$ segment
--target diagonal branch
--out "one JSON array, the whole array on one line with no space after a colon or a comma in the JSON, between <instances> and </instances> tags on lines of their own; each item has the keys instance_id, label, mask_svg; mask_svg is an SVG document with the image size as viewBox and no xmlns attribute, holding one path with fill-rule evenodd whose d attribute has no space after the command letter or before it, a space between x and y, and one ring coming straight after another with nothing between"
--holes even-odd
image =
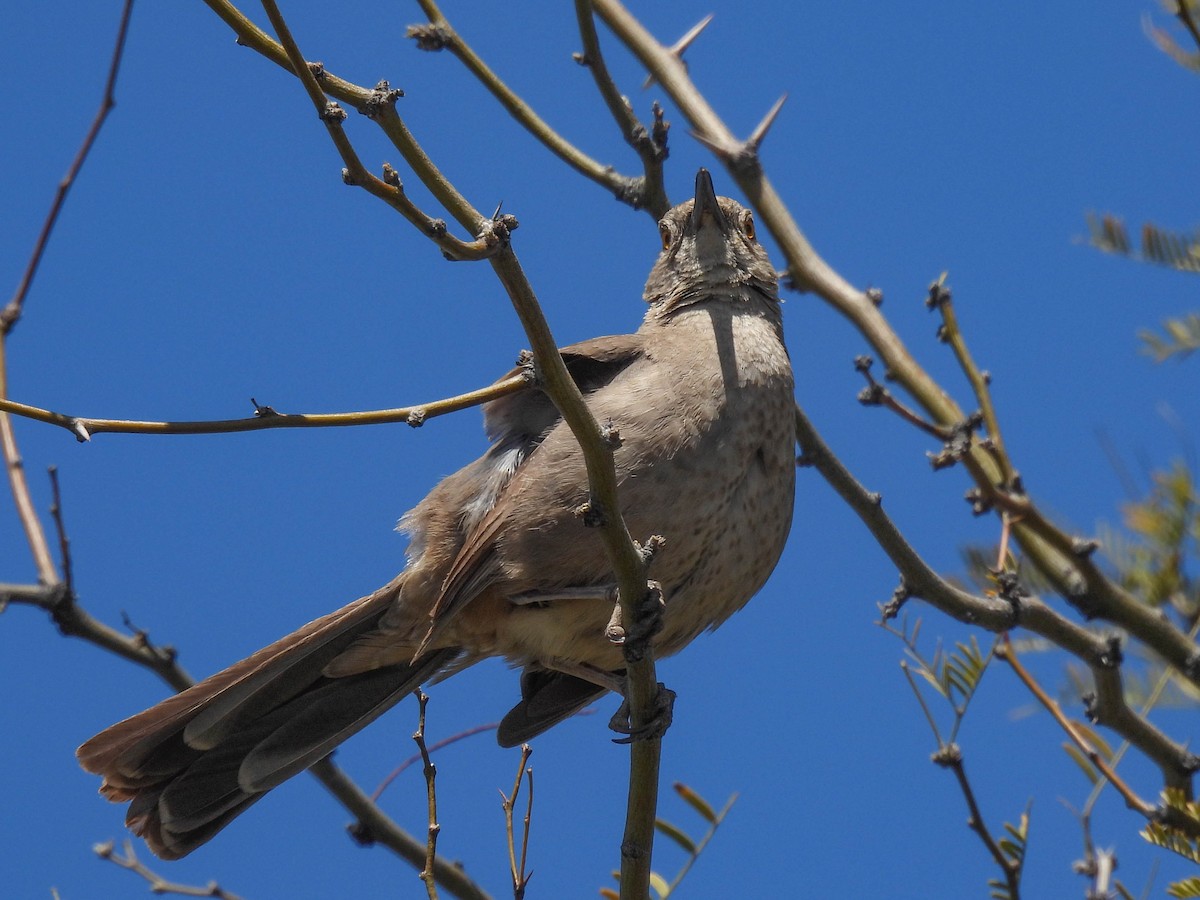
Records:
<instances>
[{"instance_id":1,"label":"diagonal branch","mask_svg":"<svg viewBox=\"0 0 1200 900\"><path fill-rule=\"evenodd\" d=\"M617 198L637 209L649 206L642 180L618 174L612 166L602 164L565 139L544 120L489 67L483 61L457 32L433 0L417 0L429 20L429 24L409 26L407 36L415 39L419 49L429 51L449 50L497 100L509 114L537 140L581 175L611 191Z\"/></svg>"}]
</instances>

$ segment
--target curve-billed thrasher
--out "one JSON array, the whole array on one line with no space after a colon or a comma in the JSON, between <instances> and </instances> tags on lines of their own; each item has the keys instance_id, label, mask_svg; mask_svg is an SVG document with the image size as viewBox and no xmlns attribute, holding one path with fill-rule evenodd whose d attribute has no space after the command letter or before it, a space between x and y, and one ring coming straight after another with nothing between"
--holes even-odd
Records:
<instances>
[{"instance_id":1,"label":"curve-billed thrasher","mask_svg":"<svg viewBox=\"0 0 1200 900\"><path fill-rule=\"evenodd\" d=\"M103 731L78 749L82 767L105 777L100 791L111 801L130 801L126 822L161 858L179 858L202 844L273 787L311 765L425 681L495 655L522 667L521 700L500 725L499 742L507 747L530 739L621 684L623 651L606 637L614 577L600 540L584 530L575 512L589 496L584 460L576 440L544 393L530 389L492 402L483 408L491 446L483 457L442 481L400 524L410 536L407 568L385 587L299 630L174 697ZM794 485L793 379L782 335L776 275L755 237L752 214L731 199L716 197L708 172L699 170L694 199L670 210L659 224L663 247L645 286L648 313L637 334L596 338L560 351L594 417L620 431L615 457L622 511L632 534L666 538L652 565L666 602L654 652L670 655L738 610L764 583L781 554L791 520Z\"/></svg>"}]
</instances>

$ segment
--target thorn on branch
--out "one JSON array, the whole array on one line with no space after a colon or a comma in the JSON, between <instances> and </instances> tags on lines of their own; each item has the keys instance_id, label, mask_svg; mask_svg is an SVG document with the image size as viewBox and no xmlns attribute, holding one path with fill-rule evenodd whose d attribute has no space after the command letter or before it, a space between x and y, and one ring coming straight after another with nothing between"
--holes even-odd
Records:
<instances>
[{"instance_id":1,"label":"thorn on branch","mask_svg":"<svg viewBox=\"0 0 1200 900\"><path fill-rule=\"evenodd\" d=\"M714 14L710 13L690 29L677 41L671 47L667 48L667 53L675 57L687 71L687 64L683 57L685 52L713 20ZM643 91L650 88L657 80L653 73L649 73L642 86Z\"/></svg>"},{"instance_id":2,"label":"thorn on branch","mask_svg":"<svg viewBox=\"0 0 1200 900\"><path fill-rule=\"evenodd\" d=\"M358 109L360 113L371 119L375 119L389 109L394 109L396 100L405 95L401 89L391 89L388 80L380 80L370 93L367 99Z\"/></svg>"},{"instance_id":3,"label":"thorn on branch","mask_svg":"<svg viewBox=\"0 0 1200 900\"><path fill-rule=\"evenodd\" d=\"M406 37L414 40L419 51L436 52L447 48L453 42L454 32L444 24L427 23L407 26Z\"/></svg>"}]
</instances>

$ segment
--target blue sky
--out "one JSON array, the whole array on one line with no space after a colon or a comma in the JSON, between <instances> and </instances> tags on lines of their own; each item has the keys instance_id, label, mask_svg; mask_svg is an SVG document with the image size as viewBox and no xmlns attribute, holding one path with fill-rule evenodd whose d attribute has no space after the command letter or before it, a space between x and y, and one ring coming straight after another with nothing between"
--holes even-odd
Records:
<instances>
[{"instance_id":1,"label":"blue sky","mask_svg":"<svg viewBox=\"0 0 1200 900\"><path fill-rule=\"evenodd\" d=\"M1194 364L1156 366L1138 352L1137 330L1195 306L1196 279L1100 255L1079 243L1089 208L1186 231L1198 221L1192 173L1199 82L1152 48L1140 22L1155 3L1076 5L733 3L633 5L656 36L671 41L708 11L717 18L689 55L693 77L734 130L745 134L783 91L790 98L763 152L768 173L818 250L854 284L881 286L890 320L920 360L966 406L965 384L922 302L929 282L948 269L960 318L979 363L991 371L1006 440L1033 496L1084 533L1116 519L1125 493L1098 435L1104 434L1136 478L1186 452L1200 414ZM137 418L223 418L250 413L249 397L291 413L389 407L434 399L483 385L508 369L526 340L487 266L449 263L387 208L339 182L340 162L298 84L246 49L203 4L144 4L136 9L115 110L68 205L8 353L12 398L81 415ZM684 780L716 803L739 791L732 815L690 877L684 896L981 897L993 872L950 775L928 763L935 743L898 668L901 644L872 623L896 584L896 571L814 471L801 470L792 540L772 580L740 615L659 668L680 697L663 756L664 781ZM18 421L17 433L39 505L49 505L44 466L59 465L80 597L92 614L117 625L123 611L201 677L386 581L402 566L404 540L391 527L437 480L483 451L479 414L471 410L427 425L197 437L102 436L81 446L60 430ZM659 245L654 226L567 170L504 116L450 55L421 55L402 34L421 15L413 5L283 3L305 52L353 82L402 86L401 115L447 174L481 210L500 202L522 222L514 242L560 344L637 327L642 283ZM122 835L122 810L102 802L72 756L81 739L165 695L154 677L56 632L42 614L12 607L0 619L0 764L9 775L0 833L7 897L142 897L142 882L91 857L91 844ZM827 439L938 569L956 573L963 544L996 540L996 522L968 516L963 473L929 471L929 440L881 410L860 407L852 361L866 343L816 297L788 294L784 320L801 402ZM47 205L97 105L119 7L81 3L68 18L25 3L5 11L11 101L0 163L5 195L0 270L15 285ZM341 833L348 816L306 775L276 791L200 852L158 870L181 882L217 881L245 897L421 896L417 877L383 851L356 848ZM1089 786L1059 747L1064 737L1003 669L991 671L959 737L986 817L996 829L1034 800L1027 897L1080 896L1081 830L1066 805L1082 805ZM607 741L612 700L536 740L531 897L592 897L618 862L628 754ZM585 73L569 57L579 46L569 6L446 4L445 12L477 50L570 139L626 172L637 170ZM497 788L510 789L518 757L481 736L440 754L441 848L500 897L508 873ZM436 739L500 717L516 694L516 674L488 663L433 689L428 731ZM411 752L416 710L407 702L338 752L338 762L369 789ZM1137 894L1154 866L1135 817L1109 796L1092 823L1097 844L1117 849L1121 875ZM673 132L667 186L678 201L709 158L668 103ZM1 581L34 578L9 500L0 500ZM416 833L424 827L423 784L414 768L384 795L386 810ZM611 67L641 114L660 95L601 29ZM352 115L348 130L369 166L400 160L366 121ZM963 638L962 628L915 604L927 637ZM1158 794L1155 773L1131 758L1122 769L1144 797ZM1048 686L1063 684L1059 657L1029 660ZM662 814L699 833L686 807L667 792ZM1184 740L1192 717L1164 711L1154 719ZM664 841L655 868L673 875L680 855ZM1189 869L1163 856L1156 889Z\"/></svg>"}]
</instances>

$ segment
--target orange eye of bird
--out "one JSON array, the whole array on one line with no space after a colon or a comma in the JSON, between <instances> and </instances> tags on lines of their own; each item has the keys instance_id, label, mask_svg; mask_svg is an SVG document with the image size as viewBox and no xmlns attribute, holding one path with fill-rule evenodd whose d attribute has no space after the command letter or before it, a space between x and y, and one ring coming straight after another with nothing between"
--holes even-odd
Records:
<instances>
[{"instance_id":1,"label":"orange eye of bird","mask_svg":"<svg viewBox=\"0 0 1200 900\"><path fill-rule=\"evenodd\" d=\"M672 237L670 227L665 223L659 223L659 230L663 249L666 250L670 247Z\"/></svg>"},{"instance_id":2,"label":"orange eye of bird","mask_svg":"<svg viewBox=\"0 0 1200 900\"><path fill-rule=\"evenodd\" d=\"M742 230L746 237L750 239L755 239L755 226L753 214L748 210L743 213L742 222Z\"/></svg>"}]
</instances>

